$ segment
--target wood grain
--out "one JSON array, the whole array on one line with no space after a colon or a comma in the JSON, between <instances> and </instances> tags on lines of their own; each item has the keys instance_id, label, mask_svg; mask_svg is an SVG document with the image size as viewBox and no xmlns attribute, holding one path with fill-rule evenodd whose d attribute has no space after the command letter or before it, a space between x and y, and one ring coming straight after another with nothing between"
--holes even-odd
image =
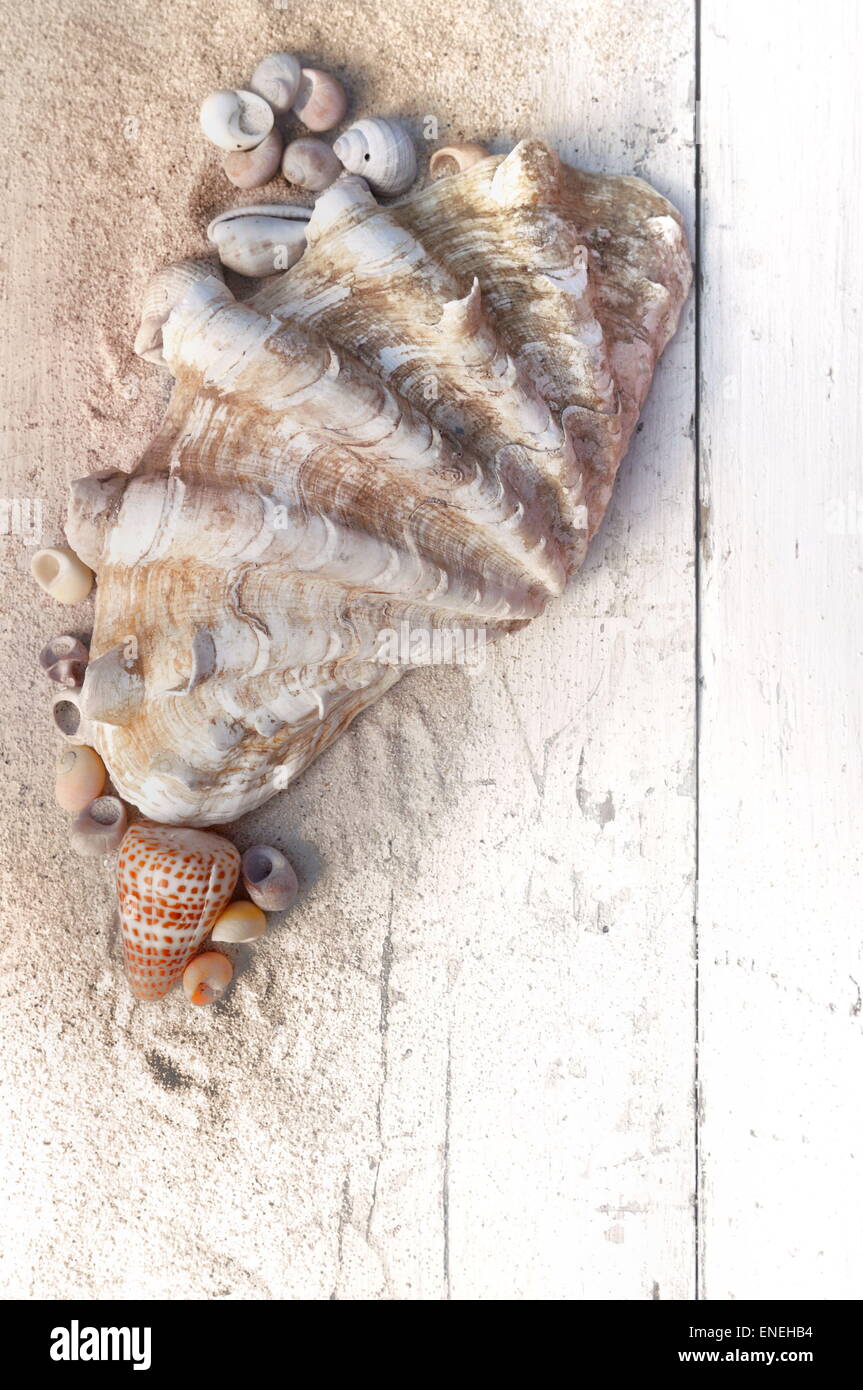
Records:
<instances>
[{"instance_id":1,"label":"wood grain","mask_svg":"<svg viewBox=\"0 0 863 1390\"><path fill-rule=\"evenodd\" d=\"M710 1298L853 1298L861 1291L859 1161L863 1140L860 1099L863 1029L859 888L861 868L861 562L863 555L860 416L863 267L860 61L863 13L855 2L795 3L774 6L705 0L702 36L703 237L702 698L700 773L700 1053L703 1293Z\"/></svg>"}]
</instances>

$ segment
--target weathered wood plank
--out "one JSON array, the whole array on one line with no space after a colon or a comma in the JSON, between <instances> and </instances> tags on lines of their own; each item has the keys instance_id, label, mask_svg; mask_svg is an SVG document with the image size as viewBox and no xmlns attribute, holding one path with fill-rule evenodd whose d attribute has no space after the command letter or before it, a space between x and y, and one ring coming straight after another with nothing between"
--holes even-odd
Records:
<instances>
[{"instance_id":1,"label":"weathered wood plank","mask_svg":"<svg viewBox=\"0 0 863 1390\"><path fill-rule=\"evenodd\" d=\"M679 1298L693 1295L693 1128L694 598L692 541L694 352L690 310L660 369L644 420L585 571L566 600L497 654L488 679L477 680L456 759L470 758L475 771L462 779L460 822L447 826L447 856L463 860L462 828L477 826L476 861L448 893L454 980L448 1004L449 1108L449 1239L453 1297ZM694 7L675 1L636 9L620 3L553 7L559 22L541 21L555 39L537 69L533 128L547 131L564 156L587 167L642 173L692 217ZM435 900L431 877L422 896Z\"/></svg>"},{"instance_id":2,"label":"weathered wood plank","mask_svg":"<svg viewBox=\"0 0 863 1390\"><path fill-rule=\"evenodd\" d=\"M704 190L702 554L703 679L700 824L700 1032L703 1290L707 1298L856 1296L863 1279L858 1164L861 1147L861 951L859 926L861 763L861 439L860 430L863 183L861 160L863 13L851 0L765 5L707 0L703 7L702 117Z\"/></svg>"}]
</instances>

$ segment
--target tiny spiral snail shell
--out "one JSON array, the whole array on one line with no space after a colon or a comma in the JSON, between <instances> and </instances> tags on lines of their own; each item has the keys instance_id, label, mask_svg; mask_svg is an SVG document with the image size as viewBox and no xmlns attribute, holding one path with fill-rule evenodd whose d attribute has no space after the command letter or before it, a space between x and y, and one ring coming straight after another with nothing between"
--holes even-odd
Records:
<instances>
[{"instance_id":1,"label":"tiny spiral snail shell","mask_svg":"<svg viewBox=\"0 0 863 1390\"><path fill-rule=\"evenodd\" d=\"M226 89L210 94L201 105L199 119L202 132L211 143L226 151L244 151L253 149L262 143L273 127L274 119L273 110L265 99L253 91Z\"/></svg>"},{"instance_id":2,"label":"tiny spiral snail shell","mask_svg":"<svg viewBox=\"0 0 863 1390\"><path fill-rule=\"evenodd\" d=\"M75 746L91 744L94 730L90 720L83 713L81 701L81 690L66 690L59 691L52 699L52 719L57 730L69 744Z\"/></svg>"},{"instance_id":3,"label":"tiny spiral snail shell","mask_svg":"<svg viewBox=\"0 0 863 1390\"><path fill-rule=\"evenodd\" d=\"M282 52L269 55L258 64L249 83L250 90L258 94L266 100L277 115L285 115L293 107L300 85L302 72L299 60L290 53Z\"/></svg>"},{"instance_id":4,"label":"tiny spiral snail shell","mask_svg":"<svg viewBox=\"0 0 863 1390\"><path fill-rule=\"evenodd\" d=\"M417 160L413 142L407 130L399 123L381 118L368 118L360 121L343 133L334 144L334 152L344 166L350 173L362 176L373 191L392 196L406 190L415 179L417 171Z\"/></svg>"},{"instance_id":5,"label":"tiny spiral snail shell","mask_svg":"<svg viewBox=\"0 0 863 1390\"><path fill-rule=\"evenodd\" d=\"M64 547L40 549L31 558L31 571L38 584L57 601L69 605L80 603L89 595L95 575L78 557L72 550Z\"/></svg>"},{"instance_id":6,"label":"tiny spiral snail shell","mask_svg":"<svg viewBox=\"0 0 863 1390\"><path fill-rule=\"evenodd\" d=\"M342 171L341 163L331 146L324 141L313 138L300 138L289 143L285 148L282 163L282 173L288 182L313 192L319 192L330 186Z\"/></svg>"},{"instance_id":7,"label":"tiny spiral snail shell","mask_svg":"<svg viewBox=\"0 0 863 1390\"><path fill-rule=\"evenodd\" d=\"M279 168L284 142L280 131L274 127L258 146L251 150L243 151L232 151L224 154L222 158L223 169L227 177L235 187L246 190L264 185L274 177Z\"/></svg>"},{"instance_id":8,"label":"tiny spiral snail shell","mask_svg":"<svg viewBox=\"0 0 863 1390\"><path fill-rule=\"evenodd\" d=\"M256 845L247 850L242 858L242 881L249 896L258 907L267 911L282 911L291 905L298 893L298 882L296 874L288 860L275 848L264 845Z\"/></svg>"},{"instance_id":9,"label":"tiny spiral snail shell","mask_svg":"<svg viewBox=\"0 0 863 1390\"><path fill-rule=\"evenodd\" d=\"M57 761L55 785L55 800L62 809L78 814L100 797L105 785L106 771L103 761L93 749L83 745L64 749Z\"/></svg>"},{"instance_id":10,"label":"tiny spiral snail shell","mask_svg":"<svg viewBox=\"0 0 863 1390\"><path fill-rule=\"evenodd\" d=\"M224 992L231 980L233 973L231 962L222 953L210 951L197 956L185 967L182 979L184 992L188 1000L194 1005L205 1005L216 1001Z\"/></svg>"},{"instance_id":11,"label":"tiny spiral snail shell","mask_svg":"<svg viewBox=\"0 0 863 1390\"><path fill-rule=\"evenodd\" d=\"M347 96L340 82L329 73L316 69L302 69L298 93L293 104L293 111L308 129L317 132L330 130L342 120L347 109Z\"/></svg>"},{"instance_id":12,"label":"tiny spiral snail shell","mask_svg":"<svg viewBox=\"0 0 863 1390\"><path fill-rule=\"evenodd\" d=\"M457 143L452 145L439 148L432 154L429 165L429 173L434 176L444 176L463 171L489 156L489 151L478 143Z\"/></svg>"},{"instance_id":13,"label":"tiny spiral snail shell","mask_svg":"<svg viewBox=\"0 0 863 1390\"><path fill-rule=\"evenodd\" d=\"M100 796L85 807L75 819L70 830L70 845L79 854L90 857L110 854L117 850L126 832L127 822L126 808L118 798L110 796Z\"/></svg>"},{"instance_id":14,"label":"tiny spiral snail shell","mask_svg":"<svg viewBox=\"0 0 863 1390\"><path fill-rule=\"evenodd\" d=\"M69 689L79 689L83 682L89 655L87 647L72 635L63 635L54 638L45 645L39 655L39 663L50 679Z\"/></svg>"}]
</instances>

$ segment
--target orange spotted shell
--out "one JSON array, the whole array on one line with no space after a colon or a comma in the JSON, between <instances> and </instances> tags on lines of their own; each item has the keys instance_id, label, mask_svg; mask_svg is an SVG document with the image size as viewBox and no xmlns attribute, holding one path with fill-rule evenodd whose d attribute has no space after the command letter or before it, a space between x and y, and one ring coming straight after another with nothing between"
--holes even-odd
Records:
<instances>
[{"instance_id":1,"label":"orange spotted shell","mask_svg":"<svg viewBox=\"0 0 863 1390\"><path fill-rule=\"evenodd\" d=\"M143 820L129 828L119 848L117 874L120 918L127 974L133 994L142 999L156 999L165 994L180 977L232 895L240 869L240 855L234 846L221 836L188 828L156 825Z\"/></svg>"}]
</instances>

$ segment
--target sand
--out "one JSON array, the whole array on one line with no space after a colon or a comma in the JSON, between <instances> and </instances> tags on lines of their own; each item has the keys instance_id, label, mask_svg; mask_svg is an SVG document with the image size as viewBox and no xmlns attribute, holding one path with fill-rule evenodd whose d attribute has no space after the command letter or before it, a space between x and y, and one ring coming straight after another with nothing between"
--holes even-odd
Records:
<instances>
[{"instance_id":1,"label":"sand","mask_svg":"<svg viewBox=\"0 0 863 1390\"><path fill-rule=\"evenodd\" d=\"M406 1298L447 1296L446 1150L456 1049L447 1044L448 993L482 932L484 905L506 876L501 859L486 886L483 843L498 844L514 832L525 791L513 751L500 753L488 702L503 698L494 665L474 679L454 670L413 677L359 722L296 786L235 828L239 848L263 839L287 851L303 879L301 903L261 943L236 949L237 983L217 1009L192 1011L177 992L157 1007L137 1004L125 988L118 957L110 865L74 859L66 845L66 817L52 803L54 739L48 716L49 691L34 662L42 643L60 630L88 634L93 602L67 613L51 603L28 578L34 537L3 536L4 744L4 1232L0 1285L6 1297ZM397 113L420 135L433 116L441 139L480 139L500 151L524 135L547 134L572 158L577 121L546 88L543 73L565 7L436 0L386 6L371 0L306 0L288 7L245 0L4 1L0 41L4 144L2 268L7 329L2 382L4 495L41 508L43 545L61 542L66 483L99 467L131 467L156 427L167 398L168 378L132 355L142 289L154 267L205 250L204 225L226 205L283 195L283 183L247 196L231 189L197 127L197 106L207 90L241 83L265 53L286 47L337 73L350 89L351 115ZM540 638L518 634L505 655L527 704ZM591 60L601 69L605 39L595 19ZM607 18L625 51L625 8ZM620 147L611 161L630 171L634 152ZM509 949L503 911L498 955ZM527 878L517 845L507 855ZM554 618L541 639L553 645Z\"/></svg>"}]
</instances>

